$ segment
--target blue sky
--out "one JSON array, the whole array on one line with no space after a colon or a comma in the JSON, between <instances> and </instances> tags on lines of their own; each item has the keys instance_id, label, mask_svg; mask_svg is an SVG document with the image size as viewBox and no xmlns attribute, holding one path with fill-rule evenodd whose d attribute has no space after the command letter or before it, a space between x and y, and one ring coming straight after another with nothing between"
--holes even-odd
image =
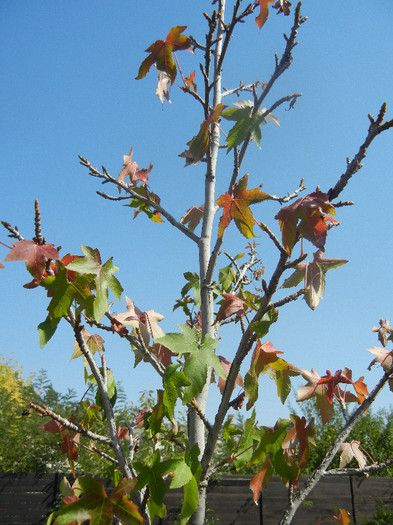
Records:
<instances>
[{"instance_id":1,"label":"blue sky","mask_svg":"<svg viewBox=\"0 0 393 525\"><path fill-rule=\"evenodd\" d=\"M126 294L143 310L153 309L165 315L163 330L172 331L184 321L179 314L172 315L172 307L184 282L182 272L198 270L195 246L168 225L154 225L140 216L133 222L131 210L103 200L94 192L103 189L78 162L78 153L117 176L124 156L134 146L134 159L143 167L154 164L149 185L173 215L180 218L190 206L201 204L203 196L203 166L187 167L178 155L199 128L202 118L198 104L173 87L171 105L162 106L154 95L156 78L152 71L145 80L134 80L147 48L154 40L165 37L172 25L187 25L186 32L202 42L206 29L201 11L210 11L211 1L198 1L107 2L92 0L59 2L14 0L0 2L0 66L4 76L0 88L2 107L0 118L1 188L1 219L17 225L25 239L33 236L34 198L39 199L46 241L63 247L62 253L80 253L80 243L99 248L104 260L113 255ZM252 143L241 173L250 172L250 188L263 183L266 192L281 195L296 188L302 176L311 192L318 185L326 192L345 169L347 156L352 157L367 134L369 112L375 116L382 102L388 102L388 117L393 118L393 8L391 0L378 0L378 10L365 0L355 2L319 2L304 0L302 11L309 19L300 30L292 68L278 81L266 104L292 92L303 92L294 111L277 110L281 126L264 126L261 151ZM370 329L382 317L392 318L391 241L393 178L392 131L378 137L369 151L364 166L340 197L355 201L355 207L336 210L342 225L329 233L325 256L349 259L348 265L328 273L325 297L314 313L302 301L285 307L269 337L287 360L302 368L314 368L321 374L349 366L372 387L380 373L365 370L373 357L365 349L378 344ZM73 348L72 334L64 323L44 350L39 349L36 327L45 317L46 299L41 289L25 290L21 286L30 279L22 263L8 263L0 275L3 297L0 353L14 356L24 367L26 375L45 367L56 389L63 391L68 387L84 392L81 362L69 361ZM267 82L274 68L274 53L283 51L283 32L289 33L293 18L273 13L260 33L252 19L240 27L233 40L223 84L227 89L256 80ZM160 386L145 363L133 371L133 356L124 341L106 337L107 361L133 400L139 391ZM273 424L276 417L286 415L268 378L262 378L257 412L261 422ZM269 276L277 257L265 236L258 238L259 250ZM255 213L278 233L275 204L265 204ZM232 226L226 236L228 250L241 253L247 243ZM218 176L218 196L226 190L231 161L223 154ZM202 57L180 52L178 57L186 74L197 68ZM223 336L220 353L229 358L233 357L235 331ZM382 392L378 406L390 406L391 394ZM213 387L212 404L218 400L217 388ZM0 247L0 259L4 261L7 250ZM5 230L0 240L9 243ZM124 302L113 307L123 312Z\"/></svg>"}]
</instances>

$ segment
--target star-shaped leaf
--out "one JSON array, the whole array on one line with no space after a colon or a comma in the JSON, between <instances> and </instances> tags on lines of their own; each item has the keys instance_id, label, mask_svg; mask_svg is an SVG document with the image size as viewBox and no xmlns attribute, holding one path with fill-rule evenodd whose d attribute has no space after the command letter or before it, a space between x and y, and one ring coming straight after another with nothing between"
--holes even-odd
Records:
<instances>
[{"instance_id":1,"label":"star-shaped leaf","mask_svg":"<svg viewBox=\"0 0 393 525\"><path fill-rule=\"evenodd\" d=\"M194 206L187 210L187 211L185 215L181 217L180 222L182 224L188 224L188 228L193 232L201 220L203 216L204 210L204 206L202 203L202 205L198 207Z\"/></svg>"},{"instance_id":2,"label":"star-shaped leaf","mask_svg":"<svg viewBox=\"0 0 393 525\"><path fill-rule=\"evenodd\" d=\"M223 207L223 214L219 221L218 236L222 237L225 230L233 219L240 232L247 238L254 237L253 228L255 221L249 206L253 204L267 200L272 197L258 188L247 190L248 174L245 174L233 188L233 194L226 193L220 196L216 201L219 207Z\"/></svg>"},{"instance_id":3,"label":"star-shaped leaf","mask_svg":"<svg viewBox=\"0 0 393 525\"><path fill-rule=\"evenodd\" d=\"M215 373L221 378L226 379L226 375L218 358L214 351L218 343L217 341L206 335L201 343L200 335L195 328L184 325L179 327L183 333L177 333L167 334L156 342L162 344L181 357L184 354L189 354L183 368L183 372L189 380L191 384L184 389L183 403L186 404L197 394L202 391L207 379L207 375L208 367L212 367Z\"/></svg>"},{"instance_id":4,"label":"star-shaped leaf","mask_svg":"<svg viewBox=\"0 0 393 525\"><path fill-rule=\"evenodd\" d=\"M164 319L164 316L152 310L143 312L126 296L127 311L116 315L114 318L125 326L130 326L139 329L143 339L146 345L149 346L150 334L154 340L164 337L164 333L157 323Z\"/></svg>"},{"instance_id":5,"label":"star-shaped leaf","mask_svg":"<svg viewBox=\"0 0 393 525\"><path fill-rule=\"evenodd\" d=\"M199 163L205 155L209 147L209 138L210 126L218 121L221 115L222 111L226 106L220 102L214 109L208 117L201 125L198 134L191 139L187 144L190 147L178 156L182 157L186 159L186 166Z\"/></svg>"},{"instance_id":6,"label":"star-shaped leaf","mask_svg":"<svg viewBox=\"0 0 393 525\"><path fill-rule=\"evenodd\" d=\"M303 198L298 199L290 205L282 208L274 217L279 221L284 247L289 255L292 251L296 238L297 227L300 234L319 248L322 248L325 244L327 232L327 226L326 222L329 221L333 224L338 224L338 222L327 214L335 214L335 209L328 199L328 195L317 189L316 191Z\"/></svg>"},{"instance_id":7,"label":"star-shaped leaf","mask_svg":"<svg viewBox=\"0 0 393 525\"><path fill-rule=\"evenodd\" d=\"M22 241L13 242L13 247L8 254L5 259L7 261L25 260L26 267L36 280L39 281L42 277L44 273L46 262L48 259L59 260L59 254L57 249L55 249L53 244L49 244L41 245L37 244L32 240L20 240Z\"/></svg>"},{"instance_id":8,"label":"star-shaped leaf","mask_svg":"<svg viewBox=\"0 0 393 525\"><path fill-rule=\"evenodd\" d=\"M143 61L139 69L138 75L135 79L141 79L145 77L153 64L156 64L158 71L165 72L168 76L172 85L176 77L177 69L172 54L174 51L187 50L191 50L191 42L189 38L182 34L186 28L186 26L176 26L171 29L165 40L158 40L151 45L145 51L151 54Z\"/></svg>"},{"instance_id":9,"label":"star-shaped leaf","mask_svg":"<svg viewBox=\"0 0 393 525\"><path fill-rule=\"evenodd\" d=\"M248 100L246 101L240 101L234 104L236 107L229 108L222 112L222 117L231 121L237 121L233 128L228 133L226 141L228 146L228 152L233 148L240 145L245 140L249 134L260 149L260 143L262 136L260 126L267 123L264 114L267 109L263 108L257 110L254 114L253 110L254 106L252 101ZM276 118L270 115L270 119L278 125L279 124Z\"/></svg>"},{"instance_id":10,"label":"star-shaped leaf","mask_svg":"<svg viewBox=\"0 0 393 525\"><path fill-rule=\"evenodd\" d=\"M135 187L139 180L143 184L147 184L148 178L153 166L150 162L149 168L145 169L139 169L139 166L136 162L132 161L133 151L132 147L128 155L123 155L123 168L120 172L117 179L120 182L124 182L125 177L128 176L130 177L130 185ZM121 186L118 186L119 194L121 191Z\"/></svg>"},{"instance_id":11,"label":"star-shaped leaf","mask_svg":"<svg viewBox=\"0 0 393 525\"><path fill-rule=\"evenodd\" d=\"M323 258L323 250L319 250L314 253L314 258L313 262L302 262L297 265L294 273L284 281L282 287L287 288L295 286L299 284L304 278L304 286L306 290L305 297L306 302L311 309L314 310L322 299L325 287L326 274L327 270L336 268L347 263L349 261L343 259L329 258Z\"/></svg>"},{"instance_id":12,"label":"star-shaped leaf","mask_svg":"<svg viewBox=\"0 0 393 525\"><path fill-rule=\"evenodd\" d=\"M81 497L64 506L61 510L56 513L55 525L66 525L72 522L80 524L86 520L90 520L97 525L105 525L112 522L112 518L116 518L122 522L131 525L136 525L144 522L138 511L138 507L128 499L127 495L134 490L136 484L136 480L131 480L123 479L116 487L110 496L107 496L104 486L101 480L95 480L86 476L77 479L73 486L73 493L78 496L82 493Z\"/></svg>"},{"instance_id":13,"label":"star-shaped leaf","mask_svg":"<svg viewBox=\"0 0 393 525\"><path fill-rule=\"evenodd\" d=\"M356 460L360 468L362 468L366 465L367 461L366 457L360 448L360 443L354 440L349 443L341 443L339 450L341 451L340 460L340 468L342 468L349 464L352 460L352 458Z\"/></svg>"},{"instance_id":14,"label":"star-shaped leaf","mask_svg":"<svg viewBox=\"0 0 393 525\"><path fill-rule=\"evenodd\" d=\"M94 275L94 279L96 292L96 296L94 300L94 319L99 322L107 310L108 306L108 289L110 288L115 295L119 300L123 289L114 274L118 271L117 267L113 265L112 256L103 266L98 249L93 249L87 246L81 245L82 252L86 255L84 259L76 259L67 265L67 269L79 272L80 274Z\"/></svg>"}]
</instances>

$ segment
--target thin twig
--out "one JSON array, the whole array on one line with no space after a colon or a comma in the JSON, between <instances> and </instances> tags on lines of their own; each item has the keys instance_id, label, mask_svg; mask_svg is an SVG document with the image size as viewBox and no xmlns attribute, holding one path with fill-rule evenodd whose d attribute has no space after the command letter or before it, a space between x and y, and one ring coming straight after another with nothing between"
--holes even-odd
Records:
<instances>
[{"instance_id":1,"label":"thin twig","mask_svg":"<svg viewBox=\"0 0 393 525\"><path fill-rule=\"evenodd\" d=\"M70 430L82 434L91 439L110 445L112 445L112 441L108 438L92 432L86 429L79 424L73 423L61 416L55 413L44 405L40 406L32 402L27 405L43 416L47 416L51 418Z\"/></svg>"},{"instance_id":2,"label":"thin twig","mask_svg":"<svg viewBox=\"0 0 393 525\"><path fill-rule=\"evenodd\" d=\"M347 162L347 169L341 176L334 187L330 188L328 192L329 200L331 201L337 198L338 196L344 189L353 175L360 170L363 165L361 163L366 156L368 148L377 135L388 129L393 128L393 119L382 124L386 111L387 106L385 102L381 107L376 122L370 114L369 116L370 124L367 136L357 153L351 162Z\"/></svg>"},{"instance_id":3,"label":"thin twig","mask_svg":"<svg viewBox=\"0 0 393 525\"><path fill-rule=\"evenodd\" d=\"M89 161L81 156L79 156L80 162L83 166L87 167L91 176L103 179L105 181L120 187L133 198L152 207L155 211L159 213L168 220L168 222L178 229L197 244L199 240L199 237L178 221L165 209L159 204L152 199L147 197L144 197L135 192L134 189L127 184L114 178L103 167L103 172L101 172L91 165ZM107 198L109 198L109 196L100 192L96 192Z\"/></svg>"}]
</instances>

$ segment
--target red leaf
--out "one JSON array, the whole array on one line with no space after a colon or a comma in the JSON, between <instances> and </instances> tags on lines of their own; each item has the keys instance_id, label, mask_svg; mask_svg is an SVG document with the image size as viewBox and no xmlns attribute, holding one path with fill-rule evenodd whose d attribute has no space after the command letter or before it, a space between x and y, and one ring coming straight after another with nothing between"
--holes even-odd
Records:
<instances>
[{"instance_id":1,"label":"red leaf","mask_svg":"<svg viewBox=\"0 0 393 525\"><path fill-rule=\"evenodd\" d=\"M329 369L326 372L327 375L320 378L318 384L327 384L327 389L326 393L329 403L333 403L333 397L334 391L336 387L339 383L345 383L350 384L353 382L342 374L342 370L337 370L333 376Z\"/></svg>"},{"instance_id":2,"label":"red leaf","mask_svg":"<svg viewBox=\"0 0 393 525\"><path fill-rule=\"evenodd\" d=\"M182 224L186 224L188 223L189 230L193 232L201 220L203 216L204 210L204 206L202 203L202 205L198 207L194 206L187 210L187 211L185 215L181 217L180 222Z\"/></svg>"},{"instance_id":3,"label":"red leaf","mask_svg":"<svg viewBox=\"0 0 393 525\"><path fill-rule=\"evenodd\" d=\"M174 354L166 347L165 346L158 343L156 343L149 349L154 352L160 362L166 367L170 364L171 364L171 359Z\"/></svg>"},{"instance_id":4,"label":"red leaf","mask_svg":"<svg viewBox=\"0 0 393 525\"><path fill-rule=\"evenodd\" d=\"M273 475L274 469L269 455L267 455L263 464L261 468L258 473L253 476L251 480L249 485L251 489L253 493L254 504L258 504L259 496L263 491L271 477Z\"/></svg>"},{"instance_id":5,"label":"red leaf","mask_svg":"<svg viewBox=\"0 0 393 525\"><path fill-rule=\"evenodd\" d=\"M287 253L290 254L295 243L298 221L300 220L298 228L300 234L319 248L323 247L326 241L327 229L326 221L330 221L334 224L338 224L338 222L326 214L335 214L334 206L328 200L328 195L318 190L302 198L298 199L290 205L282 208L275 216L279 223L282 234L283 243Z\"/></svg>"},{"instance_id":6,"label":"red leaf","mask_svg":"<svg viewBox=\"0 0 393 525\"><path fill-rule=\"evenodd\" d=\"M155 63L158 70L167 74L172 85L176 77L177 69L171 52L182 50L191 50L191 43L189 38L181 34L186 28L186 26L176 26L171 29L165 40L158 40L146 49L146 52L150 53L148 57L143 61L139 69L138 75L136 79L144 78L150 69L151 66Z\"/></svg>"},{"instance_id":7,"label":"red leaf","mask_svg":"<svg viewBox=\"0 0 393 525\"><path fill-rule=\"evenodd\" d=\"M215 324L234 315L238 318L244 315L245 311L244 310L244 306L245 302L235 295L229 294L224 291L223 294L225 299L218 312L216 319L213 324Z\"/></svg>"},{"instance_id":8,"label":"red leaf","mask_svg":"<svg viewBox=\"0 0 393 525\"><path fill-rule=\"evenodd\" d=\"M217 199L218 206L223 208L223 214L219 221L218 236L221 237L233 218L240 232L247 238L254 237L253 228L255 220L249 207L252 204L264 201L270 199L270 195L261 191L258 188L247 190L248 177L248 173L233 187L233 195L226 193Z\"/></svg>"},{"instance_id":9,"label":"red leaf","mask_svg":"<svg viewBox=\"0 0 393 525\"><path fill-rule=\"evenodd\" d=\"M128 428L119 426L117 429L117 436L120 442L124 439L128 440L129 442L129 432Z\"/></svg>"},{"instance_id":10,"label":"red leaf","mask_svg":"<svg viewBox=\"0 0 393 525\"><path fill-rule=\"evenodd\" d=\"M45 268L46 262L49 259L59 260L59 254L57 249L55 249L53 244L41 245L36 244L33 240L23 240L21 241L13 242L13 247L8 254L5 260L10 261L25 260L26 267L36 280L39 281L43 276Z\"/></svg>"},{"instance_id":11,"label":"red leaf","mask_svg":"<svg viewBox=\"0 0 393 525\"><path fill-rule=\"evenodd\" d=\"M228 376L229 371L232 363L228 360L222 356L218 356L219 359L222 367L223 368L226 375ZM222 394L223 394L226 382L223 378L219 377L217 385L221 393ZM243 380L242 376L238 373L235 383L242 388L243 388ZM232 406L233 408L238 409L234 405L233 403ZM244 394L241 394L243 397L244 400Z\"/></svg>"},{"instance_id":12,"label":"red leaf","mask_svg":"<svg viewBox=\"0 0 393 525\"><path fill-rule=\"evenodd\" d=\"M211 125L218 121L223 110L226 106L220 102L214 109L208 117L201 125L198 134L191 139L187 144L190 147L178 156L185 158L186 162L185 166L189 166L191 164L197 164L202 160L209 146L209 130Z\"/></svg>"},{"instance_id":13,"label":"red leaf","mask_svg":"<svg viewBox=\"0 0 393 525\"><path fill-rule=\"evenodd\" d=\"M151 163L149 164L149 168L145 169L139 169L139 165L133 161L132 162L133 148L131 148L129 155L123 155L123 168L116 179L120 182L124 182L125 177L128 176L130 177L130 186L137 186L138 181L142 181L142 184L146 184L148 180L148 177L153 167ZM121 186L118 186L119 194L121 191Z\"/></svg>"},{"instance_id":14,"label":"red leaf","mask_svg":"<svg viewBox=\"0 0 393 525\"><path fill-rule=\"evenodd\" d=\"M307 427L305 417L300 417L292 414L290 417L294 426L288 430L287 434L282 443L282 449L295 449L298 445L297 458L299 467L302 468L308 463L310 451L310 443L315 445L314 436L316 433L312 425L312 421Z\"/></svg>"},{"instance_id":15,"label":"red leaf","mask_svg":"<svg viewBox=\"0 0 393 525\"><path fill-rule=\"evenodd\" d=\"M46 431L52 433L60 433L67 427L65 427L59 422L55 420L52 419L38 428L41 430Z\"/></svg>"},{"instance_id":16,"label":"red leaf","mask_svg":"<svg viewBox=\"0 0 393 525\"><path fill-rule=\"evenodd\" d=\"M73 441L66 433L62 434L63 439L63 443L61 445L61 452L67 455L67 456L71 461L73 460L77 461L78 459L78 454Z\"/></svg>"}]
</instances>

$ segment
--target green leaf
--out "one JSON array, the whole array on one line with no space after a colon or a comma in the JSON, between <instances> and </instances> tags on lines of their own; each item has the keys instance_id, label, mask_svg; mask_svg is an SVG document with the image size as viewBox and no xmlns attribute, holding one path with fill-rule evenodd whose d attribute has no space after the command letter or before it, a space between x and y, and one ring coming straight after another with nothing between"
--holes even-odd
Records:
<instances>
[{"instance_id":1,"label":"green leaf","mask_svg":"<svg viewBox=\"0 0 393 525\"><path fill-rule=\"evenodd\" d=\"M190 354L185 363L183 371L191 384L184 389L183 403L186 404L197 394L202 391L204 385L207 379L207 370L210 365L218 376L226 380L226 376L219 359L214 352L218 342L207 335L201 343L200 336L196 329L184 325L179 327L184 334L175 333L167 334L157 342L169 348L172 352L181 356L184 354Z\"/></svg>"},{"instance_id":2,"label":"green leaf","mask_svg":"<svg viewBox=\"0 0 393 525\"><path fill-rule=\"evenodd\" d=\"M250 133L252 139L253 139L259 148L262 135L260 127L262 124L266 124L266 120L263 115L265 111L259 110L253 114L253 110L254 106L251 100L246 101L240 101L234 104L238 107L226 109L222 113L222 117L227 120L236 121L235 125L228 133L227 138L228 152L233 148L240 145L247 137Z\"/></svg>"},{"instance_id":3,"label":"green leaf","mask_svg":"<svg viewBox=\"0 0 393 525\"><path fill-rule=\"evenodd\" d=\"M188 282L184 285L181 291L181 296L184 297L192 288L194 295L194 304L199 308L201 304L200 291L200 282L198 274L195 272L185 272L184 277Z\"/></svg>"},{"instance_id":4,"label":"green leaf","mask_svg":"<svg viewBox=\"0 0 393 525\"><path fill-rule=\"evenodd\" d=\"M156 505L160 506L162 505L164 496L167 490L167 486L162 476L167 470L167 465L162 465L160 462L160 454L158 450L153 453L151 467L141 462L134 462L134 466L138 473L138 481L135 490L139 490L145 486L148 485L152 499Z\"/></svg>"},{"instance_id":5,"label":"green leaf","mask_svg":"<svg viewBox=\"0 0 393 525\"><path fill-rule=\"evenodd\" d=\"M46 344L51 338L55 332L60 319L56 319L52 322L49 314L46 319L38 325L38 328L40 348L43 348Z\"/></svg>"},{"instance_id":6,"label":"green leaf","mask_svg":"<svg viewBox=\"0 0 393 525\"><path fill-rule=\"evenodd\" d=\"M165 405L168 412L168 416L172 419L174 416L174 410L178 399L182 399L183 395L183 387L189 386L191 384L190 381L182 371L178 371L177 368L181 365L177 364L171 364L167 366L165 371L163 380L164 386L164 394L163 401Z\"/></svg>"},{"instance_id":7,"label":"green leaf","mask_svg":"<svg viewBox=\"0 0 393 525\"><path fill-rule=\"evenodd\" d=\"M106 370L107 378L107 389L110 402L113 407L116 403L117 395L117 390L114 378L113 372L109 369ZM103 407L100 391L101 390L97 389L96 398L96 404ZM96 380L93 378L91 378L91 382L96 384ZM102 368L100 368L101 375L103 371Z\"/></svg>"},{"instance_id":8,"label":"green leaf","mask_svg":"<svg viewBox=\"0 0 393 525\"><path fill-rule=\"evenodd\" d=\"M56 276L51 276L42 281L41 285L53 294L53 296L47 309L53 324L59 321L63 317L67 317L69 308L74 300L85 309L87 314L92 314L92 309L94 297L89 286L92 281L92 276L86 275L77 275L71 282L67 278L67 270L63 265L59 264L58 273Z\"/></svg>"},{"instance_id":9,"label":"green leaf","mask_svg":"<svg viewBox=\"0 0 393 525\"><path fill-rule=\"evenodd\" d=\"M157 391L157 402L152 411L149 420L150 426L153 434L157 434L160 430L163 418L166 414L166 408L163 401L164 391L159 389Z\"/></svg>"},{"instance_id":10,"label":"green leaf","mask_svg":"<svg viewBox=\"0 0 393 525\"><path fill-rule=\"evenodd\" d=\"M96 296L94 300L94 319L99 322L107 310L108 306L108 289L109 287L119 300L123 289L116 277L113 275L120 269L112 264L112 256L103 266L101 263L101 257L98 249L93 249L87 246L81 245L81 251L85 254L85 258L80 258L76 259L67 265L67 269L76 271L82 274L95 275L95 280Z\"/></svg>"},{"instance_id":11,"label":"green leaf","mask_svg":"<svg viewBox=\"0 0 393 525\"><path fill-rule=\"evenodd\" d=\"M278 312L276 309L272 308L263 316L262 320L253 323L250 327L255 334L260 339L264 338L268 333L272 324L276 322L278 318Z\"/></svg>"}]
</instances>

